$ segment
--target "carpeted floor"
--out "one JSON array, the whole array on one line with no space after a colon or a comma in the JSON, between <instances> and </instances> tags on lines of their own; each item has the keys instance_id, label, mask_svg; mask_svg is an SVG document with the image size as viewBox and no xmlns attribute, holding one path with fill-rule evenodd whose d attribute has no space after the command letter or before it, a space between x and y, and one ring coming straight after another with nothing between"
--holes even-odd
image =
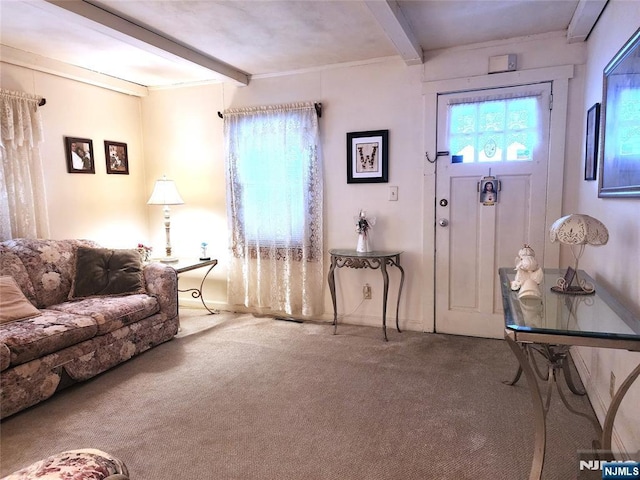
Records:
<instances>
[{"instance_id":1,"label":"carpeted floor","mask_svg":"<svg viewBox=\"0 0 640 480\"><path fill-rule=\"evenodd\" d=\"M389 330L389 342L383 342L380 328L341 325L335 337L330 324L295 323L243 315L205 315L202 310L181 310L182 329L177 337L83 384L69 388L41 404L2 421L0 477L41 458L66 449L93 447L112 453L127 463L132 480L182 479L189 480L230 479L383 480L467 479L516 480L528 478L533 446L533 428L530 395L524 378L514 388L501 383L515 374L516 362L505 341ZM566 411L555 393L549 415L548 452L543 479L569 480L577 478L578 451L589 449L594 433L590 423ZM593 414L586 398L569 395L579 409Z\"/></svg>"}]
</instances>

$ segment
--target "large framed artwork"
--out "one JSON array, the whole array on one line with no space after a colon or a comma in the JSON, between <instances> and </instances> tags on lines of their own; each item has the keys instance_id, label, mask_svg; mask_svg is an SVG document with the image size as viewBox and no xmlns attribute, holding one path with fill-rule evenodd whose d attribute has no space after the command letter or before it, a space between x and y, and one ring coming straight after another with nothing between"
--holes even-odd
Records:
<instances>
[{"instance_id":1,"label":"large framed artwork","mask_svg":"<svg viewBox=\"0 0 640 480\"><path fill-rule=\"evenodd\" d=\"M388 182L388 130L378 130L374 131L352 132L347 133L347 183L384 183Z\"/></svg>"},{"instance_id":2,"label":"large framed artwork","mask_svg":"<svg viewBox=\"0 0 640 480\"><path fill-rule=\"evenodd\" d=\"M605 67L603 74L603 98L601 110L602 126L601 157L599 174L599 197L608 197L627 198L640 197L640 28Z\"/></svg>"},{"instance_id":3,"label":"large framed artwork","mask_svg":"<svg viewBox=\"0 0 640 480\"><path fill-rule=\"evenodd\" d=\"M104 141L106 164L106 168L107 174L129 174L129 169L127 149L127 144L125 143L110 141Z\"/></svg>"},{"instance_id":4,"label":"large framed artwork","mask_svg":"<svg viewBox=\"0 0 640 480\"><path fill-rule=\"evenodd\" d=\"M585 152L585 161L584 180L596 180L596 171L598 150L599 134L600 112L600 104L596 103L587 111L586 141Z\"/></svg>"},{"instance_id":5,"label":"large framed artwork","mask_svg":"<svg viewBox=\"0 0 640 480\"><path fill-rule=\"evenodd\" d=\"M95 174L95 166L92 139L72 137L64 137L66 154L67 169L68 173L84 173Z\"/></svg>"}]
</instances>

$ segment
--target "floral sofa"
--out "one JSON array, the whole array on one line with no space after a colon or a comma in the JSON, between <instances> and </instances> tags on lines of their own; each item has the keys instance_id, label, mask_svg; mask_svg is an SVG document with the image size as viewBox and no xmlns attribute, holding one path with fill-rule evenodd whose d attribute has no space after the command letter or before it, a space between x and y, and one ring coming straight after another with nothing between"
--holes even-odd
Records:
<instances>
[{"instance_id":1,"label":"floral sofa","mask_svg":"<svg viewBox=\"0 0 640 480\"><path fill-rule=\"evenodd\" d=\"M158 263L142 264L136 250L112 250L100 248L96 243L86 240L55 240L13 239L0 243L0 288L0 336L0 418L4 418L51 397L56 391L73 383L86 380L115 366L146 350L172 338L178 332L177 273L169 266ZM17 319L9 316L17 305L20 312ZM15 296L24 298L23 306L20 299L11 303ZM114 278L120 282L114 288Z\"/></svg>"},{"instance_id":2,"label":"floral sofa","mask_svg":"<svg viewBox=\"0 0 640 480\"><path fill-rule=\"evenodd\" d=\"M103 451L95 449L79 449L62 452L43 459L1 479L0 480L26 480L37 479L60 480L129 480L127 467L121 460Z\"/></svg>"}]
</instances>

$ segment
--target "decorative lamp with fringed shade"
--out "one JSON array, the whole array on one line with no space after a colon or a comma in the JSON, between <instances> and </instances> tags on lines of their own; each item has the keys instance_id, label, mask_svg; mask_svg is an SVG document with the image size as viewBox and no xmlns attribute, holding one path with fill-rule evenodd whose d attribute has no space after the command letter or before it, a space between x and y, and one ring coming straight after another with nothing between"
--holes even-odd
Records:
<instances>
[{"instance_id":1,"label":"decorative lamp with fringed shade","mask_svg":"<svg viewBox=\"0 0 640 480\"><path fill-rule=\"evenodd\" d=\"M578 271L579 261L586 245L599 246L604 245L608 242L609 236L608 230L602 222L590 216L583 214L570 214L555 221L550 229L550 238L552 243L557 241L570 246L571 251L575 261L573 268L569 267L564 278L560 278L552 290L559 293L576 294L591 294L595 292L594 286L580 278Z\"/></svg>"}]
</instances>

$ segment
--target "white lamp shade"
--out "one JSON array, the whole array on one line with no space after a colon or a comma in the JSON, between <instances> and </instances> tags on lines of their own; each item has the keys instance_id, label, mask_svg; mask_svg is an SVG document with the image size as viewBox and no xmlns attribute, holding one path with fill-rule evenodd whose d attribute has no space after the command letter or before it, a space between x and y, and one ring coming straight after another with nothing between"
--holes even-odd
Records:
<instances>
[{"instance_id":1,"label":"white lamp shade","mask_svg":"<svg viewBox=\"0 0 640 480\"><path fill-rule=\"evenodd\" d=\"M151 205L176 205L185 204L179 193L173 180L169 180L164 175L161 179L157 180L155 184L154 189L147 203Z\"/></svg>"},{"instance_id":2,"label":"white lamp shade","mask_svg":"<svg viewBox=\"0 0 640 480\"><path fill-rule=\"evenodd\" d=\"M587 215L581 214L570 214L559 219L554 222L550 229L550 238L552 243L558 241L565 244L572 245L585 245L587 244L595 246L604 245L608 242L609 236L608 230L603 223L596 219Z\"/></svg>"}]
</instances>

